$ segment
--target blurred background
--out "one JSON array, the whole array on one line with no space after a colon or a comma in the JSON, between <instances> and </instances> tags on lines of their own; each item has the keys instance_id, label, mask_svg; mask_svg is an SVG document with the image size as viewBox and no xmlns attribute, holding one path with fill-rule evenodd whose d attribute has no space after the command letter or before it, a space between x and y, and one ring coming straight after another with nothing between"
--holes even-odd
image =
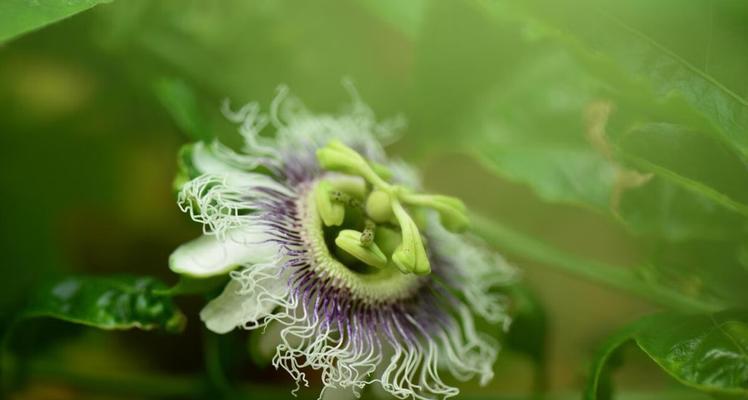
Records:
<instances>
[{"instance_id":1,"label":"blurred background","mask_svg":"<svg viewBox=\"0 0 748 400\"><path fill-rule=\"evenodd\" d=\"M198 136L235 140L233 127L222 119L218 108L225 97L237 105L255 99L268 106L279 84L285 84L314 111L337 112L350 100L340 81L350 76L363 98L381 118L404 115L409 125L390 153L420 167L427 189L457 196L486 217L578 257L616 266L641 268L648 279L666 281L681 292L712 298L711 281L725 280L735 298L745 301L745 221L733 212L699 199L692 201L671 185L644 192L661 179L612 160L600 129L612 136L649 122L686 123L698 131L704 122L677 114L686 106L667 101L667 88L623 80L596 51L610 44L611 25L598 12L626 19L626 26L646 33L742 95L748 94L748 9L743 2L686 1L576 2L531 2L522 11L510 2L332 0L176 1L127 0L105 4L0 46L0 273L0 323L7 327L29 292L43 279L71 274L105 275L122 273L154 276L171 285L177 279L167 268L168 255L179 244L198 235L201 229L178 210L172 188L178 148ZM203 378L213 350L221 354L228 380L257 396L290 396L291 378L249 355L247 333L239 332L220 339L206 336L197 317L203 298L182 296L176 300L189 319L183 335L139 331L107 332L51 321L28 322L19 352L30 365L9 396L14 399L96 399L153 397L127 388L127 382L143 383L159 394L158 376L182 390L183 395L166 392L160 398L200 397L192 382ZM613 331L660 307L624 292L571 276L531 255L496 248L523 271L529 331L538 336L530 344L508 345L496 366L496 378L485 388L474 382L460 385L464 398L528 399L539 386L551 398L579 398L595 350ZM726 146L696 140L679 147L654 147L654 153L684 156L669 162L696 176L705 169L689 164L711 150L707 180L739 201L748 199L746 168ZM614 381L629 399L661 399L661 393L675 391L677 399L703 398L698 393L680 392L677 384L641 353L629 348ZM700 267L716 268L713 253L743 267L705 277ZM615 57L640 52L634 40L623 43ZM652 66L633 62L620 71L647 72ZM627 167L640 179L621 179ZM580 40L565 33L568 28L580 30ZM650 267L662 257L667 268ZM318 393L314 388L302 392L302 397Z\"/></svg>"}]
</instances>

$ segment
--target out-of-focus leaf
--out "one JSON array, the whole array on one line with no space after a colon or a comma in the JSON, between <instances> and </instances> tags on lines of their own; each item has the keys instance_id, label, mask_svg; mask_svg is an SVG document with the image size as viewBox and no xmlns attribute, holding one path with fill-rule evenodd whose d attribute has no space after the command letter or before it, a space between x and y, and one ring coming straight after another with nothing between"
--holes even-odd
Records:
<instances>
[{"instance_id":1,"label":"out-of-focus leaf","mask_svg":"<svg viewBox=\"0 0 748 400\"><path fill-rule=\"evenodd\" d=\"M431 1L426 11L419 41L413 50L413 65L410 72L412 76L412 89L407 97L408 106L404 111L408 119L408 132L403 139L410 158L429 154L429 149L452 149L463 144L467 137L456 132L463 115L470 112L493 83L503 79L515 64L506 60L520 61L526 49L520 45L519 32L496 25L479 10L475 10L466 2L451 2Z\"/></svg>"},{"instance_id":2,"label":"out-of-focus leaf","mask_svg":"<svg viewBox=\"0 0 748 400\"><path fill-rule=\"evenodd\" d=\"M586 206L605 211L609 206L616 176L615 168L605 157L594 149L586 139L583 116L585 107L595 99L600 90L595 81L588 78L564 52L548 49L543 55L528 60L514 71L509 80L500 82L482 101L462 130L475 140L470 145L490 169L512 180L530 184L545 200Z\"/></svg>"},{"instance_id":3,"label":"out-of-focus leaf","mask_svg":"<svg viewBox=\"0 0 748 400\"><path fill-rule=\"evenodd\" d=\"M745 222L741 215L731 211L706 196L687 190L658 175L639 187L627 188L621 198L618 214L622 221L635 233L664 239L670 241L683 241L700 239L707 240L730 240L740 233Z\"/></svg>"},{"instance_id":4,"label":"out-of-focus leaf","mask_svg":"<svg viewBox=\"0 0 748 400\"><path fill-rule=\"evenodd\" d=\"M511 328L506 337L506 344L509 349L526 355L532 359L535 369L534 386L537 393L543 393L547 385L547 345L548 327L547 314L536 295L529 289L522 286L515 286L510 290L514 306L513 318Z\"/></svg>"},{"instance_id":5,"label":"out-of-focus leaf","mask_svg":"<svg viewBox=\"0 0 748 400\"><path fill-rule=\"evenodd\" d=\"M489 1L480 3L497 17L504 18L510 15L519 18L539 35L554 38L571 49L600 77L613 86L622 95L668 120L687 124L714 136L740 154L745 162L748 152L748 102L742 89L744 74L740 72L748 67L748 57L734 47L743 33L742 23L731 15L738 11L746 11L744 5L733 5L729 2L692 2L687 5L676 1L630 1L626 2L604 1L559 1L533 0L524 2ZM711 60L715 66L718 59L719 65L709 69Z\"/></svg>"},{"instance_id":6,"label":"out-of-focus leaf","mask_svg":"<svg viewBox=\"0 0 748 400\"><path fill-rule=\"evenodd\" d=\"M748 168L735 153L721 143L715 141L711 138L680 125L664 123L650 123L635 126L619 137L616 144L621 155L639 169L654 173L674 183L687 190L703 196L735 212L748 216Z\"/></svg>"},{"instance_id":7,"label":"out-of-focus leaf","mask_svg":"<svg viewBox=\"0 0 748 400\"><path fill-rule=\"evenodd\" d=\"M146 277L126 277L70 277L48 283L32 293L29 302L22 315L23 318L48 317L109 330L131 329L135 328L147 330L162 329L171 332L177 332L182 330L186 321L184 316L175 306L169 297L156 295L153 291L166 289L164 284L152 278Z\"/></svg>"},{"instance_id":8,"label":"out-of-focus leaf","mask_svg":"<svg viewBox=\"0 0 748 400\"><path fill-rule=\"evenodd\" d=\"M659 284L677 288L680 292L706 299L715 300L738 307L748 304L748 292L745 287L748 280L748 271L741 264L741 238L739 235L734 242L716 241L692 241L681 243L663 243L656 246L650 259L651 271L646 269L642 272L649 273L648 277L656 279Z\"/></svg>"},{"instance_id":9,"label":"out-of-focus leaf","mask_svg":"<svg viewBox=\"0 0 748 400\"><path fill-rule=\"evenodd\" d=\"M144 76L155 79L165 74L182 77L200 90L202 101L231 98L233 110L248 101L258 101L263 111L267 111L278 85L285 84L312 109L331 109L350 99L340 83L344 76L352 76L366 101L385 116L403 111L404 85L411 62L409 39L395 30L382 29L384 22L362 10L355 2L338 0L316 3L281 0L202 2L129 0L126 4L118 1L98 14L102 40L112 56L139 60L137 64L129 63L124 66L134 72L141 81ZM329 22L320 25L321 19Z\"/></svg>"},{"instance_id":10,"label":"out-of-focus leaf","mask_svg":"<svg viewBox=\"0 0 748 400\"><path fill-rule=\"evenodd\" d=\"M414 40L418 38L423 22L425 11L428 5L428 0L422 0L402 1L396 0L359 0L361 5L376 15L394 26L406 35L409 39Z\"/></svg>"},{"instance_id":11,"label":"out-of-focus leaf","mask_svg":"<svg viewBox=\"0 0 748 400\"><path fill-rule=\"evenodd\" d=\"M676 163L658 159L651 161L662 164L653 176L644 175L652 169L639 169L615 158L629 156L643 159L651 156L634 145L634 137L640 137L644 148L650 135L634 132L619 139L620 145L611 143L606 131L620 129L641 117L639 113L625 110L612 128L606 128L607 116L597 116L603 121L593 122L590 111L604 98L611 95L607 88L583 70L565 52L549 49L537 57L529 58L512 72L507 80L499 83L466 120L460 131L473 141L467 144L489 169L506 178L530 185L544 200L582 206L615 216L634 232L672 240L732 238L742 227L739 205L708 185L720 183L720 189L729 186L719 174L742 164L734 157L715 162L708 175L691 174L686 179L669 168L677 168ZM678 163L709 164L711 160L698 157L721 157L720 144L708 138L706 142L713 146L710 151L703 146L683 144L690 151L679 153L684 159ZM661 140L653 145L660 151L673 153ZM748 185L732 182L742 188L729 189L737 195ZM709 178L708 183L692 181ZM592 124L601 124L593 133Z\"/></svg>"},{"instance_id":12,"label":"out-of-focus leaf","mask_svg":"<svg viewBox=\"0 0 748 400\"><path fill-rule=\"evenodd\" d=\"M164 78L157 81L154 86L154 90L157 97L169 113L176 124L184 133L189 135L193 140L206 141L213 137L207 120L200 109L198 100L196 95L191 87L181 80L171 78Z\"/></svg>"},{"instance_id":13,"label":"out-of-focus leaf","mask_svg":"<svg viewBox=\"0 0 748 400\"><path fill-rule=\"evenodd\" d=\"M666 372L685 385L703 391L718 395L748 395L748 311L734 310L714 314L702 315L660 314L645 318L628 327L607 344L602 350L598 359L594 364L585 395L588 400L604 399L599 391L601 378L606 362L615 349L630 339Z\"/></svg>"},{"instance_id":14,"label":"out-of-focus leaf","mask_svg":"<svg viewBox=\"0 0 748 400\"><path fill-rule=\"evenodd\" d=\"M0 42L6 41L25 33L45 26L91 8L98 4L110 2L112 0L3 0L0 4Z\"/></svg>"}]
</instances>

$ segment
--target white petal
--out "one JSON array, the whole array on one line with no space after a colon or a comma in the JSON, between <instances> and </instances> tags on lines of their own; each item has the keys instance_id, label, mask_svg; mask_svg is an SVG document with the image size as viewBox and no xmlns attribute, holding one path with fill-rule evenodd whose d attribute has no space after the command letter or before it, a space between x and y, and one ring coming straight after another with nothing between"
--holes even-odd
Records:
<instances>
[{"instance_id":1,"label":"white petal","mask_svg":"<svg viewBox=\"0 0 748 400\"><path fill-rule=\"evenodd\" d=\"M359 398L356 394L355 388L351 386L347 387L329 387L325 388L322 396L322 400L353 400Z\"/></svg>"},{"instance_id":2,"label":"white petal","mask_svg":"<svg viewBox=\"0 0 748 400\"><path fill-rule=\"evenodd\" d=\"M274 180L269 176L262 174L253 172L249 172L230 164L214 153L214 151L202 142L194 143L192 154L192 159L193 165L200 173L221 176L226 180L226 184L230 186L268 187L280 192L289 194L288 189Z\"/></svg>"},{"instance_id":3,"label":"white petal","mask_svg":"<svg viewBox=\"0 0 748 400\"><path fill-rule=\"evenodd\" d=\"M197 277L207 277L225 274L242 264L254 264L271 261L278 253L278 246L270 242L266 242L267 236L259 232L250 232L239 230L234 230L226 233L222 240L215 235L204 235L180 246L171 255L169 261L170 269L177 273Z\"/></svg>"},{"instance_id":4,"label":"white petal","mask_svg":"<svg viewBox=\"0 0 748 400\"><path fill-rule=\"evenodd\" d=\"M205 143L198 142L193 145L192 152L192 162L194 167L201 173L217 174L219 175L227 173L244 173L241 169L232 166L217 157Z\"/></svg>"},{"instance_id":5,"label":"white petal","mask_svg":"<svg viewBox=\"0 0 748 400\"><path fill-rule=\"evenodd\" d=\"M201 319L209 330L221 334L229 332L235 328L249 322L253 322L261 319L270 314L278 304L274 299L277 296L283 297L288 291L286 279L267 279L260 281L253 291L240 293L242 286L239 281L232 279L221 294L206 305L200 313Z\"/></svg>"},{"instance_id":6,"label":"white petal","mask_svg":"<svg viewBox=\"0 0 748 400\"><path fill-rule=\"evenodd\" d=\"M208 303L200 312L200 317L208 329L216 333L222 334L227 333L243 323L244 319L244 311L242 305L247 295L237 293L241 289L241 285L237 281L231 280L220 295Z\"/></svg>"}]
</instances>

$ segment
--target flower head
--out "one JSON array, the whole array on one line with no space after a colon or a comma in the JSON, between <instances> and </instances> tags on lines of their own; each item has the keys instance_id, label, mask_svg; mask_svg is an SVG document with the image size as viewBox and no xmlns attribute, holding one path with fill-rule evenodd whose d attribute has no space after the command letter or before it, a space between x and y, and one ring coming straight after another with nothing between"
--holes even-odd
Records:
<instances>
[{"instance_id":1,"label":"flower head","mask_svg":"<svg viewBox=\"0 0 748 400\"><path fill-rule=\"evenodd\" d=\"M469 225L464 204L453 197L422 193L417 176L409 166L387 158L380 142L392 140L396 122L377 123L372 112L355 96L351 110L340 115L313 115L282 89L266 114L253 102L234 112L225 106L226 117L239 124L245 145L240 153L217 142L190 144L181 154L182 173L178 180L180 208L205 227L203 236L176 249L169 262L174 272L200 278L228 274L232 277L221 294L202 309L201 318L212 332L225 333L237 328L255 329L274 324L279 334L272 365L287 370L296 382L308 385L305 369L318 369L325 389L352 388L356 394L366 385L375 382L397 398L444 398L456 395L459 389L444 383L439 371L446 370L461 381L477 376L483 384L492 378L492 367L500 347L494 338L476 330L473 317L508 326L505 298L495 289L514 280L515 270L464 232Z\"/></svg>"}]
</instances>

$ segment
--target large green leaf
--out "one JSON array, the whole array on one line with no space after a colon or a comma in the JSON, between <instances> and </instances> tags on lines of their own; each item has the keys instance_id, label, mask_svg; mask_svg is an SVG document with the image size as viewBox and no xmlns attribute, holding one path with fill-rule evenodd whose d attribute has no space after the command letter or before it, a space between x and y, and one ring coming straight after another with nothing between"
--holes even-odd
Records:
<instances>
[{"instance_id":1,"label":"large green leaf","mask_svg":"<svg viewBox=\"0 0 748 400\"><path fill-rule=\"evenodd\" d=\"M693 193L706 197L727 209L748 216L748 170L737 154L724 145L701 133L681 125L665 123L647 123L634 126L622 134L616 141L619 154L637 168L654 173Z\"/></svg>"},{"instance_id":2,"label":"large green leaf","mask_svg":"<svg viewBox=\"0 0 748 400\"><path fill-rule=\"evenodd\" d=\"M429 3L427 0L413 0L405 2L394 0L358 0L363 7L378 17L391 24L399 30L411 40L417 39L420 33L423 23L425 11Z\"/></svg>"},{"instance_id":3,"label":"large green leaf","mask_svg":"<svg viewBox=\"0 0 748 400\"><path fill-rule=\"evenodd\" d=\"M604 346L592 370L585 396L588 400L602 399L604 395L599 389L606 362L618 347L629 340L633 340L644 352L666 372L685 385L703 391L715 394L748 396L748 312L741 310L705 315L662 314L644 318L627 328Z\"/></svg>"},{"instance_id":4,"label":"large green leaf","mask_svg":"<svg viewBox=\"0 0 748 400\"><path fill-rule=\"evenodd\" d=\"M146 330L163 329L172 332L180 331L184 326L185 318L168 297L155 294L154 291L166 289L164 284L152 278L122 276L124 277L70 277L49 283L36 290L30 295L29 302L22 315L23 318L48 317L108 330L137 328Z\"/></svg>"},{"instance_id":5,"label":"large green leaf","mask_svg":"<svg viewBox=\"0 0 748 400\"><path fill-rule=\"evenodd\" d=\"M636 122L647 117L637 110L626 109L613 112L592 112L605 104L598 99L616 95L609 88L582 69L563 51L538 45L538 55L526 58L485 96L460 129L468 139L467 145L489 169L506 178L530 185L544 200L582 206L615 216L635 232L673 240L702 239L729 239L743 228L739 214L748 215L741 202L748 188L740 179L748 180L748 172L741 171L741 163L735 154L713 139L670 124L643 124ZM624 131L626 135L609 135L607 131L615 132ZM684 141L683 136L695 137L700 140ZM655 174L647 178L645 172Z\"/></svg>"},{"instance_id":6,"label":"large green leaf","mask_svg":"<svg viewBox=\"0 0 748 400\"><path fill-rule=\"evenodd\" d=\"M741 245L746 242L737 237L735 242L716 241L690 241L682 243L660 243L654 247L649 260L652 270L646 269L642 270L644 276L656 280L658 284L674 288L683 293L702 298L720 302L738 307L748 304L748 292L745 287L748 282L748 270L745 263L741 258Z\"/></svg>"},{"instance_id":7,"label":"large green leaf","mask_svg":"<svg viewBox=\"0 0 748 400\"><path fill-rule=\"evenodd\" d=\"M596 81L588 78L564 52L546 48L541 50L539 55L519 64L506 81L502 81L482 99L462 130L474 140L469 146L477 151L479 156L490 169L512 180L529 184L546 200L588 206L602 211L608 208L615 180L615 168L601 153L597 152L585 137L583 115L585 107L593 101L601 90Z\"/></svg>"},{"instance_id":8,"label":"large green leaf","mask_svg":"<svg viewBox=\"0 0 748 400\"><path fill-rule=\"evenodd\" d=\"M652 113L692 126L714 136L747 159L748 155L748 102L745 98L743 72L748 66L742 21L732 14L747 12L745 5L728 2L696 2L665 1L655 2L640 0L621 2L609 1L562 1L533 0L522 2L490 1L480 3L499 18L516 17L536 32L554 39L572 50L597 75L613 86L618 93Z\"/></svg>"},{"instance_id":9,"label":"large green leaf","mask_svg":"<svg viewBox=\"0 0 748 400\"><path fill-rule=\"evenodd\" d=\"M3 0L0 4L0 42L4 42L17 36L45 26L91 8L98 4L110 2L112 0Z\"/></svg>"}]
</instances>

